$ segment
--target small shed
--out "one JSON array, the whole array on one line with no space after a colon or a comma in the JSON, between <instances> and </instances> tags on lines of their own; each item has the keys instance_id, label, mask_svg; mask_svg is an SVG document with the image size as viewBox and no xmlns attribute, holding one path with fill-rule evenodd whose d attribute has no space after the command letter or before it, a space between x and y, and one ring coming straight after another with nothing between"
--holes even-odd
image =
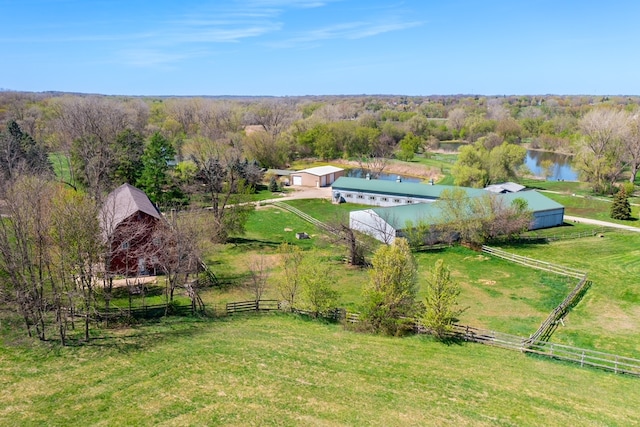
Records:
<instances>
[{"instance_id":1,"label":"small shed","mask_svg":"<svg viewBox=\"0 0 640 427\"><path fill-rule=\"evenodd\" d=\"M324 187L332 185L338 178L344 176L345 170L341 168L333 166L319 166L298 171L290 174L290 184L296 186L319 187Z\"/></svg>"}]
</instances>

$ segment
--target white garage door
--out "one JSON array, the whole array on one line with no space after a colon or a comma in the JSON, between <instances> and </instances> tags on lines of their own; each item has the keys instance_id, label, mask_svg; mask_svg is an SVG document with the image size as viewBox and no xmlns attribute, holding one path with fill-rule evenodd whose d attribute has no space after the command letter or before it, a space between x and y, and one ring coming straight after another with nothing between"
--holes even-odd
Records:
<instances>
[{"instance_id":1,"label":"white garage door","mask_svg":"<svg viewBox=\"0 0 640 427\"><path fill-rule=\"evenodd\" d=\"M293 185L302 185L302 177L300 176L293 176Z\"/></svg>"}]
</instances>

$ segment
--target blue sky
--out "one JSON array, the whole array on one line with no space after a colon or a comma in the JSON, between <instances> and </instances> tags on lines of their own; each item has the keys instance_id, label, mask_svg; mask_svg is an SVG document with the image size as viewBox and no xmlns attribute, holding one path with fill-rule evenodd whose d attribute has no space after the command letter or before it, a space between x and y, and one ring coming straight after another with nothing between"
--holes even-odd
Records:
<instances>
[{"instance_id":1,"label":"blue sky","mask_svg":"<svg viewBox=\"0 0 640 427\"><path fill-rule=\"evenodd\" d=\"M547 94L640 95L640 1L543 0L409 0L403 1L349 0L0 0L0 88L23 91L45 91L49 90L126 95L270 95L275 96L365 94L428 95L469 94L492 95Z\"/></svg>"}]
</instances>

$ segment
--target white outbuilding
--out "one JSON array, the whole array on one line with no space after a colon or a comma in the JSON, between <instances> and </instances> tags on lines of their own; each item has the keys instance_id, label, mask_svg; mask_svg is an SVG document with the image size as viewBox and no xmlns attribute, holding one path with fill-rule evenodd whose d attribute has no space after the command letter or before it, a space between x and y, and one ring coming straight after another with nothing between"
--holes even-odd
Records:
<instances>
[{"instance_id":1,"label":"white outbuilding","mask_svg":"<svg viewBox=\"0 0 640 427\"><path fill-rule=\"evenodd\" d=\"M322 166L310 168L290 173L290 184L294 186L319 187L324 187L332 185L338 178L344 176L345 170L338 167L328 165L326 166Z\"/></svg>"}]
</instances>

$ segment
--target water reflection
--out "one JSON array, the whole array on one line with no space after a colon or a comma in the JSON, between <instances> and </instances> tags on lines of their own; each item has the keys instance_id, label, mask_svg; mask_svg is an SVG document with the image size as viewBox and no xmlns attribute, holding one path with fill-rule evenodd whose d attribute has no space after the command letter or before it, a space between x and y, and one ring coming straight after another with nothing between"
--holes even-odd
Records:
<instances>
[{"instance_id":1,"label":"water reflection","mask_svg":"<svg viewBox=\"0 0 640 427\"><path fill-rule=\"evenodd\" d=\"M413 182L418 183L423 181L419 178L409 177L396 174L389 174L381 173L376 179L392 181L396 181L400 177L403 182ZM351 169L347 169L345 175L346 177L366 178L367 173L369 173L368 169L355 168Z\"/></svg>"},{"instance_id":2,"label":"water reflection","mask_svg":"<svg viewBox=\"0 0 640 427\"><path fill-rule=\"evenodd\" d=\"M542 151L527 150L525 164L534 175L544 177L548 180L559 181L557 180L568 181L578 181L578 173L571 166L571 156L562 154Z\"/></svg>"},{"instance_id":3,"label":"water reflection","mask_svg":"<svg viewBox=\"0 0 640 427\"><path fill-rule=\"evenodd\" d=\"M568 181L578 181L578 172L571 167L571 156L557 153L533 150L527 150L524 164L534 175L555 181L561 180ZM459 151L462 146L469 145L462 143L441 143L439 148L445 151L454 153Z\"/></svg>"}]
</instances>

